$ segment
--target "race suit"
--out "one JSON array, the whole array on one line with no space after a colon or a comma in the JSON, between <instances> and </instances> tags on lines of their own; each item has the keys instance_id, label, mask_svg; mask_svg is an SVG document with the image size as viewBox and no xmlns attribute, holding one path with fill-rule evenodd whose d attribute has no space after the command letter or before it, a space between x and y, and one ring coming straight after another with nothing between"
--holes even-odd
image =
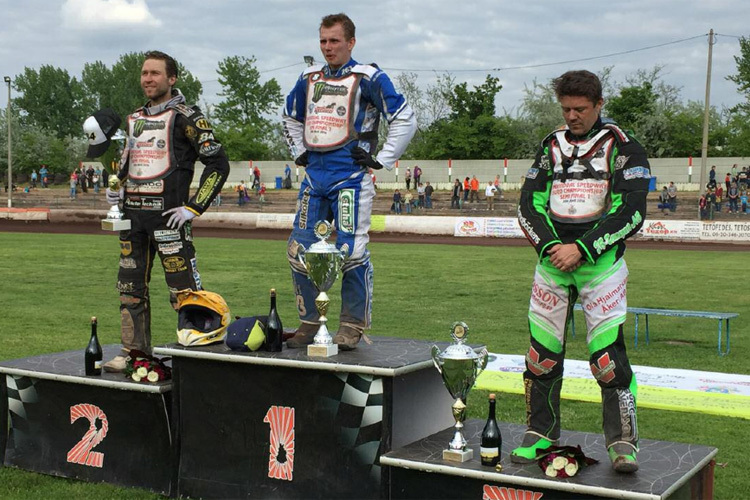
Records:
<instances>
[{"instance_id":1,"label":"race suit","mask_svg":"<svg viewBox=\"0 0 750 500\"><path fill-rule=\"evenodd\" d=\"M417 128L414 113L402 95L397 92L386 74L373 65L362 65L351 59L335 72L326 65L314 65L305 70L286 99L283 115L285 137L293 158L298 159L306 153L308 162L299 192L293 231L288 242L288 253L300 319L304 323L316 324L319 319L315 306L316 289L308 277L306 269L297 258L300 246L307 248L318 240L312 229L318 220L334 221L337 232L336 247L344 249L347 256L342 268L342 302L340 325L348 324L363 330L370 327L373 271L367 246L372 204L375 193L373 181L366 168L354 163L351 154L353 148L359 147L374 155L376 150L379 118L383 114L389 125L386 141L376 158L379 163L390 170L406 148Z\"/></svg>"},{"instance_id":2,"label":"race suit","mask_svg":"<svg viewBox=\"0 0 750 500\"><path fill-rule=\"evenodd\" d=\"M587 343L590 356L590 368L601 389L603 405L603 425L607 448L616 443L627 443L637 450L638 436L636 416L637 385L627 357L622 328L626 318L626 288L628 272L624 259L625 240L640 230L645 216L650 169L645 151L640 144L613 123L604 123L599 118L590 132L583 137L576 137L566 128L552 133L543 142L523 185L518 210L519 224L539 256L532 289L528 316L531 342L526 358L525 383L528 431L554 442L560 435L560 393L562 382L566 328L576 300L580 297L587 325ZM585 262L575 271L564 273L551 264L547 252L553 245L575 243Z\"/></svg>"},{"instance_id":3,"label":"race suit","mask_svg":"<svg viewBox=\"0 0 750 500\"><path fill-rule=\"evenodd\" d=\"M201 290L201 280L197 268L190 220L177 231L166 226L168 217L160 215L166 210L183 205L197 215L201 215L220 191L229 173L229 163L221 144L215 140L210 125L197 106L187 106L183 95L174 89L172 98L160 106L139 108L127 118L127 139L118 174L125 187L124 218L131 220L131 229L119 232L121 251L117 287L120 293L121 329L122 346L126 349L150 350L151 341L149 284L154 257L158 253L164 271L172 305L176 308L175 292L182 289ZM189 194L196 158L206 165L198 189L191 198Z\"/></svg>"}]
</instances>

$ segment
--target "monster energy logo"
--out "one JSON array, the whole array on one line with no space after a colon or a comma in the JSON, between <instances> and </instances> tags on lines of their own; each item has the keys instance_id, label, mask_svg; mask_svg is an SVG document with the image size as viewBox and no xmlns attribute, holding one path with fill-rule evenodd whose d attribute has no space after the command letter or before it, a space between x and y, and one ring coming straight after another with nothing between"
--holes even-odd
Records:
<instances>
[{"instance_id":1,"label":"monster energy logo","mask_svg":"<svg viewBox=\"0 0 750 500\"><path fill-rule=\"evenodd\" d=\"M632 217L631 221L626 224L623 228L611 234L607 233L594 241L593 245L599 254L602 254L607 247L626 237L632 231L643 221L640 212L635 212Z\"/></svg>"},{"instance_id":2,"label":"monster energy logo","mask_svg":"<svg viewBox=\"0 0 750 500\"><path fill-rule=\"evenodd\" d=\"M312 101L317 103L323 95L333 95L344 96L348 95L349 89L345 86L339 86L333 85L323 82L317 82L314 84Z\"/></svg>"},{"instance_id":3,"label":"monster energy logo","mask_svg":"<svg viewBox=\"0 0 750 500\"><path fill-rule=\"evenodd\" d=\"M145 130L159 130L165 128L165 121L151 121L143 119L139 119L134 122L133 129L133 137L139 137Z\"/></svg>"},{"instance_id":4,"label":"monster energy logo","mask_svg":"<svg viewBox=\"0 0 750 500\"><path fill-rule=\"evenodd\" d=\"M339 230L343 232L354 233L354 189L344 189L339 192Z\"/></svg>"}]
</instances>

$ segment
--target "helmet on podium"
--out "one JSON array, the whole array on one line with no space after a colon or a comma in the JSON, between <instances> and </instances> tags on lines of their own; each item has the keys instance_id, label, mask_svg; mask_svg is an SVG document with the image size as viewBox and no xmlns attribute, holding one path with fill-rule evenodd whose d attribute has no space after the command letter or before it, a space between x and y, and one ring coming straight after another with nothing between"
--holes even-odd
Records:
<instances>
[{"instance_id":1,"label":"helmet on podium","mask_svg":"<svg viewBox=\"0 0 750 500\"><path fill-rule=\"evenodd\" d=\"M182 290L177 293L178 318L177 335L179 344L187 346L198 346L207 345L223 341L226 335L226 331L231 319L230 310L224 299L217 293L205 291Z\"/></svg>"}]
</instances>

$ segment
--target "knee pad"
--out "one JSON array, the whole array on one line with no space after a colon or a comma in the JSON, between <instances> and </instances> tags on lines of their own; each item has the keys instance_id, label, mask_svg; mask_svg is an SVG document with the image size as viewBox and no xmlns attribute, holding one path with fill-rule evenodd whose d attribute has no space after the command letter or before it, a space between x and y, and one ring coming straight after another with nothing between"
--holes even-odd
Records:
<instances>
[{"instance_id":1,"label":"knee pad","mask_svg":"<svg viewBox=\"0 0 750 500\"><path fill-rule=\"evenodd\" d=\"M535 379L551 379L561 377L563 372L564 352L556 353L546 348L532 337L529 349L525 357L526 367L526 374L528 378Z\"/></svg>"},{"instance_id":2,"label":"knee pad","mask_svg":"<svg viewBox=\"0 0 750 500\"><path fill-rule=\"evenodd\" d=\"M632 370L628 360L623 337L622 325L620 325L618 334L615 342L593 353L590 358L590 367L591 371L601 388L628 388L633 378Z\"/></svg>"}]
</instances>

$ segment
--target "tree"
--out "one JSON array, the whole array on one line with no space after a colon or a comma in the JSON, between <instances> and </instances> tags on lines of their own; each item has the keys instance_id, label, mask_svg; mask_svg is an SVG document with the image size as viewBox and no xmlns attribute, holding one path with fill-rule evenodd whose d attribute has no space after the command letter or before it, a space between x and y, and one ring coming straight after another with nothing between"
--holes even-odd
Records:
<instances>
[{"instance_id":1,"label":"tree","mask_svg":"<svg viewBox=\"0 0 750 500\"><path fill-rule=\"evenodd\" d=\"M226 98L216 106L215 113L216 119L226 125L241 126L248 124L258 125L265 120L264 116L274 112L283 101L280 86L274 78L264 83L260 83L260 72L253 66L257 60L253 57L247 58L243 56L231 56L224 59L218 63L219 82L223 89L218 95Z\"/></svg>"},{"instance_id":2,"label":"tree","mask_svg":"<svg viewBox=\"0 0 750 500\"><path fill-rule=\"evenodd\" d=\"M473 91L468 90L466 81L454 86L451 92L446 93L445 97L451 109L451 118L467 118L471 120L475 119L482 115L489 116L494 116L495 112L495 97L502 87L499 83L499 78L487 75L484 83L474 87Z\"/></svg>"},{"instance_id":3,"label":"tree","mask_svg":"<svg viewBox=\"0 0 750 500\"><path fill-rule=\"evenodd\" d=\"M738 93L742 94L745 98L745 102L737 105L733 110L750 114L750 38L744 37L740 37L739 41L740 49L740 56L733 56L737 66L737 73L726 77L729 80L737 84Z\"/></svg>"},{"instance_id":4,"label":"tree","mask_svg":"<svg viewBox=\"0 0 750 500\"><path fill-rule=\"evenodd\" d=\"M640 85L635 85L621 88L618 96L612 97L606 105L607 116L611 118L621 126L626 129L632 129L636 128L636 124L645 116L653 114L656 108L657 95L654 93L652 84L649 82L645 82Z\"/></svg>"},{"instance_id":5,"label":"tree","mask_svg":"<svg viewBox=\"0 0 750 500\"><path fill-rule=\"evenodd\" d=\"M225 98L213 108L212 114L217 123L215 125L217 136L221 138L230 160L238 161L251 159L255 160L278 159L279 149L279 139L282 138L280 126L272 122L267 116L276 110L283 100L279 84L273 78L262 84L260 80L260 72L254 67L255 57L231 56L220 61L218 66L219 82L223 89L218 95Z\"/></svg>"},{"instance_id":6,"label":"tree","mask_svg":"<svg viewBox=\"0 0 750 500\"><path fill-rule=\"evenodd\" d=\"M81 135L81 125L86 116L82 106L83 96L83 88L81 84L75 77L71 77L66 70L61 69L48 65L42 65L38 71L27 67L22 74L15 76L13 86L21 95L13 99L13 105L24 111L23 120L35 126L52 131L59 138L71 135Z\"/></svg>"}]
</instances>

